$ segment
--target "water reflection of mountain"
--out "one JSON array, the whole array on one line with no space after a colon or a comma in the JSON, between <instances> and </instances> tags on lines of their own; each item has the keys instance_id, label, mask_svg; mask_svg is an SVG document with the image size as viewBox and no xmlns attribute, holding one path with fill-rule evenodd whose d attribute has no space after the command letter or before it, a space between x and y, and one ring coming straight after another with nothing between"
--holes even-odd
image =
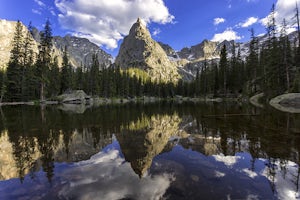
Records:
<instances>
[{"instance_id":1,"label":"water reflection of mountain","mask_svg":"<svg viewBox=\"0 0 300 200\"><path fill-rule=\"evenodd\" d=\"M48 107L43 110L38 107L4 107L2 111L0 146L0 168L1 180L16 177L22 178L29 173L34 177L34 172L42 168L50 181L54 172L55 162L75 162L87 159L111 143L114 134L119 142L124 158L129 162L136 173L141 176L151 167L152 161L156 156L172 150L175 145L179 145L185 148L207 155L234 155L238 152L250 152L254 166L257 158L273 159L270 158L279 158L283 161L289 160L299 164L300 133L300 116L276 112L272 110L257 110L248 106L214 104L208 105L184 105L178 106L170 104L144 106L140 105L114 106L87 109L83 114L76 114L62 111L52 107Z\"/></svg>"},{"instance_id":2,"label":"water reflection of mountain","mask_svg":"<svg viewBox=\"0 0 300 200\"><path fill-rule=\"evenodd\" d=\"M170 138L175 137L182 138L187 137L186 132L182 131L179 126L182 120L177 114L172 115L154 115L150 117L146 117L144 116L136 122L132 122L122 129L121 133L116 135L126 160L130 162L133 169L140 177L150 168L153 158L159 154L162 153L170 139Z\"/></svg>"}]
</instances>

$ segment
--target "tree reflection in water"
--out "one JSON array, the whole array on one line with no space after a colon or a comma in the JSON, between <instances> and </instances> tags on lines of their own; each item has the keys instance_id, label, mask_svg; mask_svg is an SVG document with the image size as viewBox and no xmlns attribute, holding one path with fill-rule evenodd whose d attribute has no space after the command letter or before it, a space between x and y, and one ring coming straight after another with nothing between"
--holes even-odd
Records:
<instances>
[{"instance_id":1,"label":"tree reflection in water","mask_svg":"<svg viewBox=\"0 0 300 200\"><path fill-rule=\"evenodd\" d=\"M284 194L287 190L299 196L299 171L300 115L280 113L272 109L259 109L246 105L241 105L226 103L220 104L179 105L175 104L163 103L162 104L142 105L105 106L97 108L88 108L82 113L72 113L52 106L43 108L23 106L9 107L3 107L1 112L0 163L0 179L7 180L18 177L22 183L24 178L39 179L41 168L45 173L45 178L50 182L61 173L60 165L64 163L74 164L81 161L87 160L92 156L106 149L116 139L120 153L120 158L129 163L134 172L142 179L152 174L160 174L167 173L172 174L176 177L164 196L177 198L181 196L188 197L187 186L181 185L185 182L190 188L202 186L204 189L208 185L200 185L201 181L211 184L211 187L219 185L216 181L231 174L238 182L243 182L240 178L247 174L251 177L262 176L267 177L270 182L273 195ZM290 185L286 190L279 188L278 183ZM241 154L248 163L243 163L237 155ZM206 172L199 170L199 166L206 168ZM235 169L235 175L230 173ZM241 191L240 196L246 195ZM191 173L187 173L188 168Z\"/></svg>"}]
</instances>

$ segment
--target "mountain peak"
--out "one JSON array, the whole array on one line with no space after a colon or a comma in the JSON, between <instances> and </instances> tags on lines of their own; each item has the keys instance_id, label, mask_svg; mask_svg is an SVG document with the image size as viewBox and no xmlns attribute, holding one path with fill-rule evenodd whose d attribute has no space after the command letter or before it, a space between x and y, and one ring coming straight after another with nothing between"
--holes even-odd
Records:
<instances>
[{"instance_id":1,"label":"mountain peak","mask_svg":"<svg viewBox=\"0 0 300 200\"><path fill-rule=\"evenodd\" d=\"M136 23L134 23L130 30L129 35L135 35L137 37L143 38L148 37L146 38L151 38L151 35L149 31L146 26L141 19L142 18L138 18Z\"/></svg>"},{"instance_id":2,"label":"mountain peak","mask_svg":"<svg viewBox=\"0 0 300 200\"><path fill-rule=\"evenodd\" d=\"M133 68L138 68L147 72L152 81L159 81L165 82L174 81L176 82L180 77L174 64L168 59L167 55L158 43L152 39L149 31L140 18L138 18L137 22L132 26L130 30L129 35L125 37L119 51L119 53L114 63L124 69Z\"/></svg>"}]
</instances>

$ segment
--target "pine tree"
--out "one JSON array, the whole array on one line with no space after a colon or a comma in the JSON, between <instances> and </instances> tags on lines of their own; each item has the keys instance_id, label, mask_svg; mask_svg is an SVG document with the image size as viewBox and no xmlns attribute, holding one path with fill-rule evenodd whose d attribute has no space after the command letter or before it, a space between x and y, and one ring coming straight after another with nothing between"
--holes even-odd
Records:
<instances>
[{"instance_id":1,"label":"pine tree","mask_svg":"<svg viewBox=\"0 0 300 200\"><path fill-rule=\"evenodd\" d=\"M84 75L83 68L84 67L80 66L76 69L75 74L75 88L76 90L80 90L84 89Z\"/></svg>"},{"instance_id":2,"label":"pine tree","mask_svg":"<svg viewBox=\"0 0 300 200\"><path fill-rule=\"evenodd\" d=\"M280 43L282 55L281 53L282 60L281 62L282 64L281 72L283 73L280 73L281 75L282 84L286 86L284 90L289 91L291 88L291 76L292 58L291 47L289 39L287 33L286 28L287 30L287 24L285 19L284 19L282 24L282 28L280 38Z\"/></svg>"},{"instance_id":3,"label":"pine tree","mask_svg":"<svg viewBox=\"0 0 300 200\"><path fill-rule=\"evenodd\" d=\"M24 45L23 44L24 40L23 35L23 30L22 25L20 21L18 21L16 25L14 36L12 43L12 47L11 54L7 69L7 100L10 101L21 101L22 97L22 73L21 68L23 63L23 59L24 55L23 50Z\"/></svg>"},{"instance_id":4,"label":"pine tree","mask_svg":"<svg viewBox=\"0 0 300 200\"><path fill-rule=\"evenodd\" d=\"M221 89L223 86L223 93L225 97L227 94L227 77L228 69L227 52L226 45L224 44L221 50L220 59L219 67L220 69L220 81L221 79L220 84L221 84L220 87Z\"/></svg>"},{"instance_id":5,"label":"pine tree","mask_svg":"<svg viewBox=\"0 0 300 200\"><path fill-rule=\"evenodd\" d=\"M32 35L30 31L32 28L31 22L28 27L29 31L27 31L26 36L24 42L24 50L22 70L22 82L21 86L22 90L22 99L23 101L27 100L26 101L34 99L34 87L31 86L34 84L33 82L36 78L32 76L34 75L32 70L35 60L35 55L33 51L33 45L34 41L32 37Z\"/></svg>"},{"instance_id":6,"label":"pine tree","mask_svg":"<svg viewBox=\"0 0 300 200\"><path fill-rule=\"evenodd\" d=\"M242 93L246 82L246 76L247 78L245 71L245 64L241 57L241 50L239 45L237 56L237 78L236 80L238 85L237 88L239 93Z\"/></svg>"},{"instance_id":7,"label":"pine tree","mask_svg":"<svg viewBox=\"0 0 300 200\"><path fill-rule=\"evenodd\" d=\"M218 65L216 63L214 64L213 65L214 82L214 96L215 96L217 95L220 88L219 86L220 86L219 71Z\"/></svg>"},{"instance_id":8,"label":"pine tree","mask_svg":"<svg viewBox=\"0 0 300 200\"><path fill-rule=\"evenodd\" d=\"M270 98L279 94L283 92L281 83L280 82L281 71L280 60L280 51L277 40L276 35L275 11L275 5L273 4L270 15L269 15L267 31L268 35L266 58L266 67L265 80L266 86L265 84L264 90L265 94Z\"/></svg>"},{"instance_id":9,"label":"pine tree","mask_svg":"<svg viewBox=\"0 0 300 200\"><path fill-rule=\"evenodd\" d=\"M49 84L47 88L49 96L51 97L55 97L60 93L61 89L61 75L59 69L58 60L56 56L51 63L50 67L49 76Z\"/></svg>"},{"instance_id":10,"label":"pine tree","mask_svg":"<svg viewBox=\"0 0 300 200\"><path fill-rule=\"evenodd\" d=\"M299 14L299 10L297 2L296 3L296 15L295 15L297 22L298 41L298 44L295 51L295 57L294 61L296 66L296 70L295 77L293 81L292 91L295 92L300 92L300 23Z\"/></svg>"},{"instance_id":11,"label":"pine tree","mask_svg":"<svg viewBox=\"0 0 300 200\"><path fill-rule=\"evenodd\" d=\"M6 73L2 68L0 71L0 103L2 102L4 95L6 91L6 81L7 83L6 78Z\"/></svg>"},{"instance_id":12,"label":"pine tree","mask_svg":"<svg viewBox=\"0 0 300 200\"><path fill-rule=\"evenodd\" d=\"M249 31L251 31L251 35L250 50L249 56L247 58L247 62L246 66L248 81L250 89L249 93L256 93L257 91L257 79L258 73L257 75L258 69L258 43L257 38L256 38L254 33L254 29L253 28Z\"/></svg>"},{"instance_id":13,"label":"pine tree","mask_svg":"<svg viewBox=\"0 0 300 200\"><path fill-rule=\"evenodd\" d=\"M67 46L65 46L63 53L63 59L61 73L61 83L60 92L62 93L68 90L72 89L72 70L69 62Z\"/></svg>"},{"instance_id":14,"label":"pine tree","mask_svg":"<svg viewBox=\"0 0 300 200\"><path fill-rule=\"evenodd\" d=\"M90 68L89 79L89 91L91 95L99 95L100 91L99 82L99 69L100 67L98 59L96 52L93 56L92 60L92 64Z\"/></svg>"},{"instance_id":15,"label":"pine tree","mask_svg":"<svg viewBox=\"0 0 300 200\"><path fill-rule=\"evenodd\" d=\"M51 62L51 57L52 45L52 32L51 25L49 20L47 20L44 29L41 33L40 38L41 36L41 41L39 47L39 52L37 61L36 66L37 70L37 74L36 74L39 78L39 83L40 91L39 89L40 99L42 101L44 101L46 96L45 92L46 88L46 84L48 83L49 79L48 74L49 76L49 70Z\"/></svg>"}]
</instances>

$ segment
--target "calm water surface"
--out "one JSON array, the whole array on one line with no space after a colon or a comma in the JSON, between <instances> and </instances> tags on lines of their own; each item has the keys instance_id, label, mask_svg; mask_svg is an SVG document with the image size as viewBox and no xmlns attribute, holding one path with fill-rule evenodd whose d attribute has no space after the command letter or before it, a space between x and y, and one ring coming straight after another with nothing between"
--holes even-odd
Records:
<instances>
[{"instance_id":1,"label":"calm water surface","mask_svg":"<svg viewBox=\"0 0 300 200\"><path fill-rule=\"evenodd\" d=\"M260 109L247 105L240 105L235 103L201 104L195 105L162 103L150 105L137 105L107 106L95 108L74 107L66 106L44 108L31 106L2 107L0 123L0 199L97 199L106 200L129 199L172 199L300 199L299 186L300 172L299 168L300 150L300 115L283 113L270 108Z\"/></svg>"}]
</instances>

